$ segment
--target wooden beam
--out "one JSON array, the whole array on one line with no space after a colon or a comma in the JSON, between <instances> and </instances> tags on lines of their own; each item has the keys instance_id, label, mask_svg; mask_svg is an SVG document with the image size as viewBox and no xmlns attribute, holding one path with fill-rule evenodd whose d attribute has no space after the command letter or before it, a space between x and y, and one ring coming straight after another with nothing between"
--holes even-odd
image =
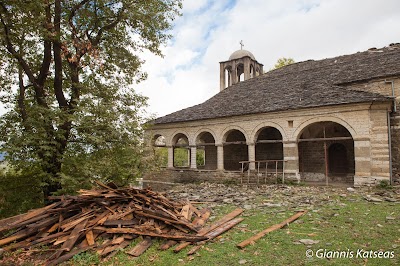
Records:
<instances>
[{"instance_id":1,"label":"wooden beam","mask_svg":"<svg viewBox=\"0 0 400 266\"><path fill-rule=\"evenodd\" d=\"M207 240L199 242L199 243L190 250L187 254L187 255L191 255L197 252L206 242L211 240L220 235L224 233L236 225L244 220L244 218L236 218L234 219L229 221L212 231L206 234L206 235L208 238Z\"/></svg>"},{"instance_id":2,"label":"wooden beam","mask_svg":"<svg viewBox=\"0 0 400 266\"><path fill-rule=\"evenodd\" d=\"M243 145L247 144L246 141L234 141L230 142L225 142L221 143L225 146L226 145Z\"/></svg>"},{"instance_id":3,"label":"wooden beam","mask_svg":"<svg viewBox=\"0 0 400 266\"><path fill-rule=\"evenodd\" d=\"M236 209L219 220L213 224L200 230L197 235L198 236L204 236L211 231L222 225L238 216L239 215L243 212L243 209L238 208ZM175 254L176 253L180 251L186 247L191 243L187 242L183 242L174 249Z\"/></svg>"},{"instance_id":4,"label":"wooden beam","mask_svg":"<svg viewBox=\"0 0 400 266\"><path fill-rule=\"evenodd\" d=\"M112 228L98 227L94 227L94 230L98 230L103 231L107 233L114 234L131 234L142 235L146 236L157 237L174 240L178 240L192 242L196 242L201 241L206 239L206 237L202 236L194 235L196 236L190 235L177 235L159 234L146 231L141 231L136 229L130 228Z\"/></svg>"},{"instance_id":5,"label":"wooden beam","mask_svg":"<svg viewBox=\"0 0 400 266\"><path fill-rule=\"evenodd\" d=\"M128 254L135 257L139 257L142 254L152 245L152 241L151 237L145 237L143 240L130 250L126 252Z\"/></svg>"},{"instance_id":6,"label":"wooden beam","mask_svg":"<svg viewBox=\"0 0 400 266\"><path fill-rule=\"evenodd\" d=\"M238 248L243 248L252 243L253 243L264 236L270 232L274 231L281 228L290 223L294 221L300 217L300 216L304 215L307 211L301 211L291 217L280 223L272 226L262 231L246 240L245 240L238 244L237 245Z\"/></svg>"},{"instance_id":7,"label":"wooden beam","mask_svg":"<svg viewBox=\"0 0 400 266\"><path fill-rule=\"evenodd\" d=\"M261 144L276 143L283 143L283 140L258 140L257 139L256 144Z\"/></svg>"},{"instance_id":8,"label":"wooden beam","mask_svg":"<svg viewBox=\"0 0 400 266\"><path fill-rule=\"evenodd\" d=\"M308 142L325 141L332 141L349 140L353 140L353 138L351 137L329 137L331 138L327 137L329 138L313 138L303 139L299 139L298 142Z\"/></svg>"}]
</instances>

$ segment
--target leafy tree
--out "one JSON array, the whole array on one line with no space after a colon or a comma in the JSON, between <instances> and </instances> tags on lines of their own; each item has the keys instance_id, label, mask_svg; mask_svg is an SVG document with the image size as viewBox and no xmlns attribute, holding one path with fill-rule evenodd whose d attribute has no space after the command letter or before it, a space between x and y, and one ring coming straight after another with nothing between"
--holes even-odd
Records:
<instances>
[{"instance_id":1,"label":"leafy tree","mask_svg":"<svg viewBox=\"0 0 400 266\"><path fill-rule=\"evenodd\" d=\"M190 150L189 150L185 148L175 148L174 151L174 166L177 167L186 167L190 166L189 156L188 155L190 154Z\"/></svg>"},{"instance_id":2,"label":"leafy tree","mask_svg":"<svg viewBox=\"0 0 400 266\"><path fill-rule=\"evenodd\" d=\"M282 67L285 66L295 63L294 59L290 58L288 58L282 57L284 58L279 58L274 66L273 70L274 69L277 69Z\"/></svg>"},{"instance_id":3,"label":"leafy tree","mask_svg":"<svg viewBox=\"0 0 400 266\"><path fill-rule=\"evenodd\" d=\"M139 169L144 166L140 159L144 150L140 140L142 134L143 110L147 100L133 91L133 84L146 78L146 74L139 70L143 62L137 55L145 50L161 56L160 46L171 37L168 32L181 7L181 0L149 0L143 1L121 0L17 0L15 1L0 1L0 64L1 68L0 83L1 100L8 106L10 111L3 116L0 125L0 137L1 149L8 153L7 159L14 168L23 173L34 173L39 180L45 196L60 189L65 180L80 182L95 177L114 178L118 171L124 179L137 173L129 173L129 169Z\"/></svg>"},{"instance_id":4,"label":"leafy tree","mask_svg":"<svg viewBox=\"0 0 400 266\"><path fill-rule=\"evenodd\" d=\"M180 167L189 166L190 162L188 160L188 150L183 148L175 148L174 151L174 165L178 167ZM162 167L167 167L168 161L168 152L167 148L163 147L156 147L154 150L155 155L155 159L153 162L157 164L157 166ZM205 162L205 151L201 149L197 149L196 156L196 162L197 166L203 166Z\"/></svg>"},{"instance_id":5,"label":"leafy tree","mask_svg":"<svg viewBox=\"0 0 400 266\"><path fill-rule=\"evenodd\" d=\"M204 166L205 162L205 150L203 149L197 149L196 154L196 162L197 166Z\"/></svg>"}]
</instances>

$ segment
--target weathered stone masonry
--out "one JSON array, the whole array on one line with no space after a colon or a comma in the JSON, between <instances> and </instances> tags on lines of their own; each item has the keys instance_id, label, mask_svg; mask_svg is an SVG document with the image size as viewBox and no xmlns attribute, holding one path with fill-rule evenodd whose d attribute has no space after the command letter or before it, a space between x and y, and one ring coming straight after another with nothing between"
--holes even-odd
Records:
<instances>
[{"instance_id":1,"label":"weathered stone masonry","mask_svg":"<svg viewBox=\"0 0 400 266\"><path fill-rule=\"evenodd\" d=\"M381 49L316 61L301 62L259 75L259 70L263 68L249 51L239 50L232 54L229 61L220 62L221 92L202 104L185 109L155 120L153 126L147 132L154 139L163 135L168 152L168 174L163 174L170 182L186 182L239 179L241 168L240 161L249 161L248 167L251 172L257 172L268 164L256 164L260 161L271 160L285 161L285 176L308 181L313 181L350 182L356 185L373 184L385 180L389 181L399 179L400 171L400 113L398 109L400 98L400 45L396 44ZM182 139L189 151L190 163L186 169L174 167L174 149L179 147L178 139ZM205 165L200 167L196 166L196 152L198 148L205 149ZM239 80L239 74L244 74L244 81Z\"/></svg>"}]
</instances>

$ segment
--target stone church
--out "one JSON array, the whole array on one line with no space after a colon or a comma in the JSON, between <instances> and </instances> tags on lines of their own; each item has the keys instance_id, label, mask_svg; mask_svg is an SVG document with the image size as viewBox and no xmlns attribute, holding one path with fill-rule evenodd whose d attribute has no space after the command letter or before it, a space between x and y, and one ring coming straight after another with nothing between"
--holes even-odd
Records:
<instances>
[{"instance_id":1,"label":"stone church","mask_svg":"<svg viewBox=\"0 0 400 266\"><path fill-rule=\"evenodd\" d=\"M168 162L163 172L148 178L156 182L230 181L262 183L272 179L292 179L303 182L316 182L329 184L335 182L351 184L355 186L376 184L384 180L392 184L400 178L400 115L399 111L400 91L400 44L392 44L383 48L372 48L367 51L320 60L309 60L293 64L264 73L263 67L251 52L242 49L234 52L227 61L220 62L220 91L205 102L153 120L147 134L151 136L151 145L168 149ZM185 149L187 153L187 164L177 166L174 157L177 149ZM203 163L199 164L195 156L200 150L204 155Z\"/></svg>"}]
</instances>

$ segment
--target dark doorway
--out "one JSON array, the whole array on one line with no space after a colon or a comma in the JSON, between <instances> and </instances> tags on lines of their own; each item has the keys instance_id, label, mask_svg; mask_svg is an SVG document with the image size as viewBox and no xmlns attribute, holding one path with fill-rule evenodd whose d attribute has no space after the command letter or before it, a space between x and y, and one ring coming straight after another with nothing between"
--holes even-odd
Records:
<instances>
[{"instance_id":1,"label":"dark doorway","mask_svg":"<svg viewBox=\"0 0 400 266\"><path fill-rule=\"evenodd\" d=\"M237 130L232 130L227 133L225 142L224 143L224 169L231 171L241 171L241 166L240 161L248 161L248 147L246 143L246 139L244 135L241 131Z\"/></svg>"},{"instance_id":2,"label":"dark doorway","mask_svg":"<svg viewBox=\"0 0 400 266\"><path fill-rule=\"evenodd\" d=\"M344 175L348 173L349 171L347 154L347 150L345 146L343 144L339 143L335 143L331 145L330 146L328 150L328 151L329 173L336 174L340 174Z\"/></svg>"}]
</instances>

